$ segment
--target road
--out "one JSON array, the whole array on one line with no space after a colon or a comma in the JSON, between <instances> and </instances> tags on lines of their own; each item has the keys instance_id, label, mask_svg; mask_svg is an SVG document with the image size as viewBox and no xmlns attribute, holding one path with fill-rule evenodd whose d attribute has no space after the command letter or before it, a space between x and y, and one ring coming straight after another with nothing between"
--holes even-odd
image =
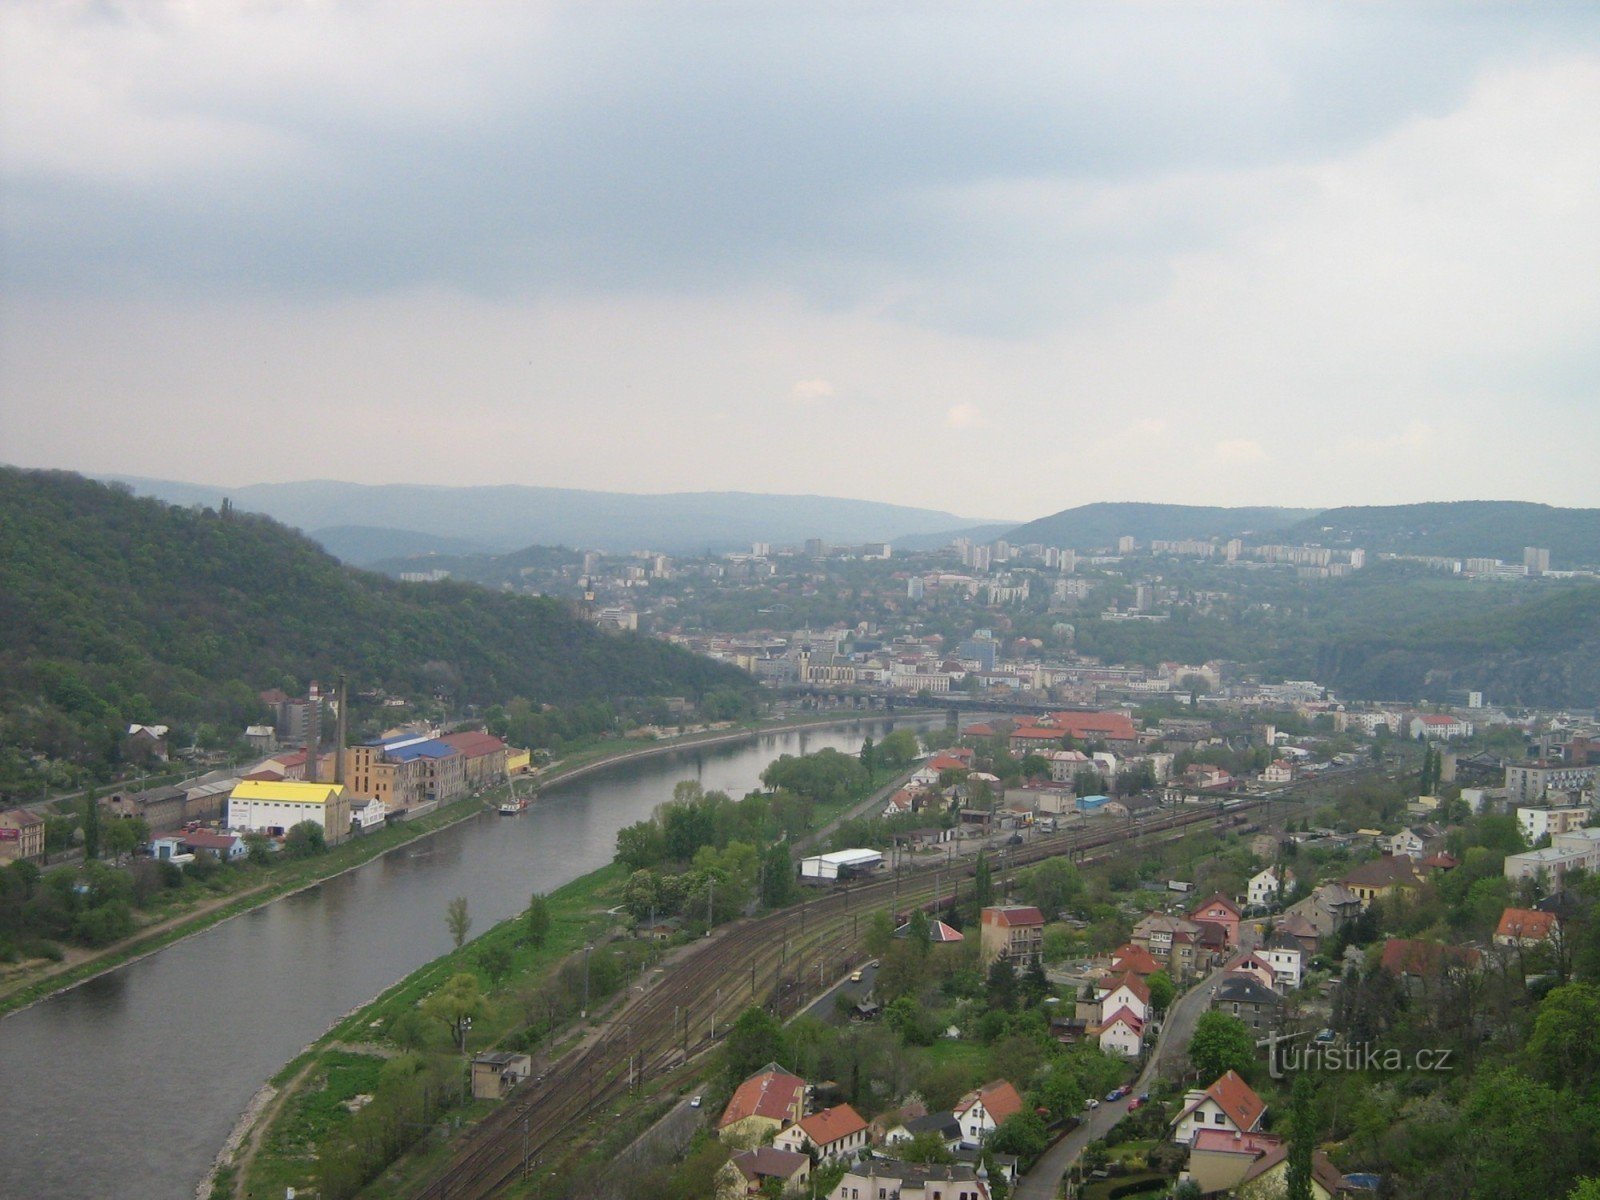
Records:
<instances>
[{"instance_id":1,"label":"road","mask_svg":"<svg viewBox=\"0 0 1600 1200\"><path fill-rule=\"evenodd\" d=\"M1063 1137L1045 1153L1028 1174L1019 1180L1012 1194L1015 1200L1056 1200L1063 1176L1090 1142L1103 1137L1127 1115L1127 1101L1103 1102L1089 1113L1086 1121ZM1132 1089L1134 1096L1146 1092L1159 1077L1162 1066L1185 1053L1199 1017L1206 1009L1212 990L1226 971L1220 968L1175 1000L1156 1042Z\"/></svg>"}]
</instances>

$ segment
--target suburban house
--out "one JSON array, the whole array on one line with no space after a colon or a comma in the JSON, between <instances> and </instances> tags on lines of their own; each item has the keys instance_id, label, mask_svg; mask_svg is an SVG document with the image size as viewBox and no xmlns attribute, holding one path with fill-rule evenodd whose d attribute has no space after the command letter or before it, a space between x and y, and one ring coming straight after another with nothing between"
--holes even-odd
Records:
<instances>
[{"instance_id":1,"label":"suburban house","mask_svg":"<svg viewBox=\"0 0 1600 1200\"><path fill-rule=\"evenodd\" d=\"M929 939L932 944L954 944L964 941L964 934L940 919L930 919L928 923ZM912 925L908 922L896 929L894 936L899 939L909 938Z\"/></svg>"},{"instance_id":2,"label":"suburban house","mask_svg":"<svg viewBox=\"0 0 1600 1200\"><path fill-rule=\"evenodd\" d=\"M130 724L123 739L123 755L128 761L136 763L168 762L168 725L154 725Z\"/></svg>"},{"instance_id":3,"label":"suburban house","mask_svg":"<svg viewBox=\"0 0 1600 1200\"><path fill-rule=\"evenodd\" d=\"M1239 929L1243 914L1238 906L1220 893L1216 893L1190 910L1189 917L1196 922L1220 925L1225 932L1225 943L1229 948L1239 945Z\"/></svg>"},{"instance_id":4,"label":"suburban house","mask_svg":"<svg viewBox=\"0 0 1600 1200\"><path fill-rule=\"evenodd\" d=\"M1155 913L1143 918L1135 925L1132 935L1132 943L1144 950L1177 981L1189 979L1196 973L1202 962L1199 938L1201 930L1199 924L1186 918L1162 913Z\"/></svg>"},{"instance_id":5,"label":"suburban house","mask_svg":"<svg viewBox=\"0 0 1600 1200\"><path fill-rule=\"evenodd\" d=\"M1230 1014L1241 1020L1254 1031L1274 1031L1280 1024L1284 1002L1279 994L1250 975L1229 974L1217 987L1211 998L1211 1006L1214 1010Z\"/></svg>"},{"instance_id":6,"label":"suburban house","mask_svg":"<svg viewBox=\"0 0 1600 1200\"><path fill-rule=\"evenodd\" d=\"M506 1095L520 1082L532 1074L532 1058L526 1054L498 1051L479 1054L472 1060L471 1085L473 1098L498 1100Z\"/></svg>"},{"instance_id":7,"label":"suburban house","mask_svg":"<svg viewBox=\"0 0 1600 1200\"><path fill-rule=\"evenodd\" d=\"M0 813L0 862L37 859L43 856L45 823L44 819L25 809L12 809Z\"/></svg>"},{"instance_id":8,"label":"suburban house","mask_svg":"<svg viewBox=\"0 0 1600 1200\"><path fill-rule=\"evenodd\" d=\"M1301 942L1286 931L1280 930L1275 932L1258 954L1264 954L1273 972L1273 985L1277 991L1286 993L1300 987L1304 957Z\"/></svg>"},{"instance_id":9,"label":"suburban house","mask_svg":"<svg viewBox=\"0 0 1600 1200\"><path fill-rule=\"evenodd\" d=\"M868 1159L848 1169L838 1185L829 1194L829 1200L883 1200L890 1195L900 1200L991 1200L987 1182L971 1165L964 1163L934 1164L912 1164L884 1159Z\"/></svg>"},{"instance_id":10,"label":"suburban house","mask_svg":"<svg viewBox=\"0 0 1600 1200\"><path fill-rule=\"evenodd\" d=\"M803 1153L781 1150L771 1146L761 1146L754 1149L734 1154L716 1175L716 1194L719 1200L734 1200L738 1197L758 1195L769 1181L776 1180L783 1192L800 1191L809 1181L812 1164L810 1158Z\"/></svg>"},{"instance_id":11,"label":"suburban house","mask_svg":"<svg viewBox=\"0 0 1600 1200\"><path fill-rule=\"evenodd\" d=\"M1264 987L1271 988L1275 982L1275 975L1269 962L1257 952L1249 952L1239 956L1227 964L1227 969L1230 973L1243 975L1253 979Z\"/></svg>"},{"instance_id":12,"label":"suburban house","mask_svg":"<svg viewBox=\"0 0 1600 1200\"><path fill-rule=\"evenodd\" d=\"M248 855L248 846L243 837L235 833L220 833L207 830L195 830L177 836L182 852L194 854L209 852L222 861L240 861Z\"/></svg>"},{"instance_id":13,"label":"suburban house","mask_svg":"<svg viewBox=\"0 0 1600 1200\"><path fill-rule=\"evenodd\" d=\"M981 914L980 947L982 961L987 964L1002 956L1019 963L1027 963L1042 953L1044 918L1037 906L1003 905L983 908Z\"/></svg>"},{"instance_id":14,"label":"suburban house","mask_svg":"<svg viewBox=\"0 0 1600 1200\"><path fill-rule=\"evenodd\" d=\"M1202 1091L1191 1091L1185 1096L1184 1105L1173 1122L1175 1142L1190 1146L1201 1129L1219 1129L1245 1134L1258 1131L1267 1106L1235 1071L1230 1070Z\"/></svg>"},{"instance_id":15,"label":"suburban house","mask_svg":"<svg viewBox=\"0 0 1600 1200\"><path fill-rule=\"evenodd\" d=\"M841 1104L804 1117L778 1134L772 1144L779 1149L809 1153L819 1162L850 1157L867 1147L867 1122L848 1104Z\"/></svg>"},{"instance_id":16,"label":"suburban house","mask_svg":"<svg viewBox=\"0 0 1600 1200\"><path fill-rule=\"evenodd\" d=\"M1133 1059L1138 1058L1142 1052L1145 1021L1126 1006L1121 1006L1098 1024L1090 1026L1086 1031L1088 1035L1095 1038L1102 1051Z\"/></svg>"},{"instance_id":17,"label":"suburban house","mask_svg":"<svg viewBox=\"0 0 1600 1200\"><path fill-rule=\"evenodd\" d=\"M1292 782L1295 777L1295 767L1289 762L1280 759L1274 761L1264 769L1261 776L1262 782L1270 784L1286 784Z\"/></svg>"},{"instance_id":18,"label":"suburban house","mask_svg":"<svg viewBox=\"0 0 1600 1200\"><path fill-rule=\"evenodd\" d=\"M1282 1177L1286 1165L1287 1143L1278 1135L1266 1133L1234 1133L1218 1129L1205 1129L1197 1135L1191 1149L1187 1175L1206 1195L1236 1192L1248 1195L1258 1195L1256 1188L1245 1192L1245 1186L1257 1180L1265 1180L1259 1187L1259 1195L1280 1196L1285 1194L1286 1182ZM1343 1177L1321 1151L1313 1151L1311 1193L1315 1200L1331 1200L1341 1189Z\"/></svg>"},{"instance_id":19,"label":"suburban house","mask_svg":"<svg viewBox=\"0 0 1600 1200\"><path fill-rule=\"evenodd\" d=\"M1275 903L1280 899L1286 882L1292 883L1292 877L1275 866L1268 866L1251 878L1247 886L1247 904L1252 907L1262 907Z\"/></svg>"},{"instance_id":20,"label":"suburban house","mask_svg":"<svg viewBox=\"0 0 1600 1200\"><path fill-rule=\"evenodd\" d=\"M967 1093L955 1105L953 1112L960 1125L964 1142L978 1144L1009 1117L1023 1109L1023 1101L1015 1087L1006 1080L998 1080Z\"/></svg>"},{"instance_id":21,"label":"suburban house","mask_svg":"<svg viewBox=\"0 0 1600 1200\"><path fill-rule=\"evenodd\" d=\"M953 1112L942 1111L900 1121L888 1130L883 1139L885 1146L891 1146L898 1142L908 1141L919 1135L931 1133L937 1136L947 1149L953 1151L963 1143L964 1136L959 1120Z\"/></svg>"},{"instance_id":22,"label":"suburban house","mask_svg":"<svg viewBox=\"0 0 1600 1200\"><path fill-rule=\"evenodd\" d=\"M1111 953L1111 969L1114 973L1135 975L1144 978L1162 969L1148 950L1129 942Z\"/></svg>"},{"instance_id":23,"label":"suburban house","mask_svg":"<svg viewBox=\"0 0 1600 1200\"><path fill-rule=\"evenodd\" d=\"M806 1081L770 1062L764 1068L741 1083L730 1099L718 1123L718 1139L731 1144L755 1145L769 1135L797 1123L805 1116L809 1089Z\"/></svg>"},{"instance_id":24,"label":"suburban house","mask_svg":"<svg viewBox=\"0 0 1600 1200\"><path fill-rule=\"evenodd\" d=\"M1423 859L1426 843L1417 830L1407 828L1379 840L1379 844L1384 853L1390 855L1403 855L1419 862Z\"/></svg>"},{"instance_id":25,"label":"suburban house","mask_svg":"<svg viewBox=\"0 0 1600 1200\"><path fill-rule=\"evenodd\" d=\"M1127 1008L1142 1022L1149 1016L1150 992L1148 985L1137 975L1129 973L1100 983L1097 987L1097 997L1100 1003L1100 1016L1102 1021L1108 1020L1111 1014L1122 1008Z\"/></svg>"},{"instance_id":26,"label":"suburban house","mask_svg":"<svg viewBox=\"0 0 1600 1200\"><path fill-rule=\"evenodd\" d=\"M1421 886L1423 882L1412 859L1404 855L1386 855L1356 867L1342 878L1339 882L1359 899L1362 909L1369 907L1372 901L1385 898L1397 891L1413 889Z\"/></svg>"},{"instance_id":27,"label":"suburban house","mask_svg":"<svg viewBox=\"0 0 1600 1200\"><path fill-rule=\"evenodd\" d=\"M1498 946L1521 947L1548 943L1559 936L1559 923L1555 913L1509 907L1502 913L1492 940Z\"/></svg>"},{"instance_id":28,"label":"suburban house","mask_svg":"<svg viewBox=\"0 0 1600 1200\"><path fill-rule=\"evenodd\" d=\"M1380 967L1404 981L1429 981L1457 971L1475 971L1480 964L1481 954L1475 949L1415 939L1388 939L1384 942L1380 960Z\"/></svg>"}]
</instances>

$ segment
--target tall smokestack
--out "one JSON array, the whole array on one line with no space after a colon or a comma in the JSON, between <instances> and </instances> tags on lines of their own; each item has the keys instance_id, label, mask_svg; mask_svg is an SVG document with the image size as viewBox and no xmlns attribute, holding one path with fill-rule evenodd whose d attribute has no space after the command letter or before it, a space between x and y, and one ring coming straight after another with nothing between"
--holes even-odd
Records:
<instances>
[{"instance_id":1,"label":"tall smokestack","mask_svg":"<svg viewBox=\"0 0 1600 1200\"><path fill-rule=\"evenodd\" d=\"M317 683L312 680L308 695L309 707L307 727L305 781L313 783L318 782L320 746L321 700Z\"/></svg>"},{"instance_id":2,"label":"tall smokestack","mask_svg":"<svg viewBox=\"0 0 1600 1200\"><path fill-rule=\"evenodd\" d=\"M337 712L334 780L336 784L343 785L345 781L345 756L347 740L347 706L348 686L347 675L341 673L338 678L337 693Z\"/></svg>"}]
</instances>

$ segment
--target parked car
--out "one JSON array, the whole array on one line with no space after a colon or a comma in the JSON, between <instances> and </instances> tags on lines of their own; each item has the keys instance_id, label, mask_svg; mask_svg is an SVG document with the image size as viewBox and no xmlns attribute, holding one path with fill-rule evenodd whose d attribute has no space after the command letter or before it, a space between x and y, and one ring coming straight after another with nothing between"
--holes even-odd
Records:
<instances>
[{"instance_id":1,"label":"parked car","mask_svg":"<svg viewBox=\"0 0 1600 1200\"><path fill-rule=\"evenodd\" d=\"M694 1109L701 1108L703 1097L699 1095L694 1095L689 1102L689 1106Z\"/></svg>"},{"instance_id":2,"label":"parked car","mask_svg":"<svg viewBox=\"0 0 1600 1200\"><path fill-rule=\"evenodd\" d=\"M1333 1030L1328 1028L1324 1028L1315 1035L1314 1042L1324 1044L1335 1042L1336 1036Z\"/></svg>"},{"instance_id":3,"label":"parked car","mask_svg":"<svg viewBox=\"0 0 1600 1200\"><path fill-rule=\"evenodd\" d=\"M1086 1100L1086 1108L1092 1110L1098 1108L1100 1103L1097 1099L1091 1097Z\"/></svg>"},{"instance_id":4,"label":"parked car","mask_svg":"<svg viewBox=\"0 0 1600 1200\"><path fill-rule=\"evenodd\" d=\"M857 983L862 982L863 978L863 972L860 968L851 973L849 981Z\"/></svg>"},{"instance_id":5,"label":"parked car","mask_svg":"<svg viewBox=\"0 0 1600 1200\"><path fill-rule=\"evenodd\" d=\"M1125 1085L1114 1088L1106 1097L1107 1102L1114 1102L1129 1094L1132 1089Z\"/></svg>"},{"instance_id":6,"label":"parked car","mask_svg":"<svg viewBox=\"0 0 1600 1200\"><path fill-rule=\"evenodd\" d=\"M1130 1097L1127 1107L1127 1111L1132 1112L1138 1110L1146 1102L1139 1096Z\"/></svg>"}]
</instances>

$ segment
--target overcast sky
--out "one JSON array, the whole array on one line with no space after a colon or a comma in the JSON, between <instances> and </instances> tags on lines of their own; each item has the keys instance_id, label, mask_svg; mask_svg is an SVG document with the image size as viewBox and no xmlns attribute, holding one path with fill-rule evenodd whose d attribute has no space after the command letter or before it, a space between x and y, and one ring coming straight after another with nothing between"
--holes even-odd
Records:
<instances>
[{"instance_id":1,"label":"overcast sky","mask_svg":"<svg viewBox=\"0 0 1600 1200\"><path fill-rule=\"evenodd\" d=\"M1095 500L1318 505L1493 497L1600 506L1600 5L1346 4L1314 5L755 3L113 3L0 5L0 461L231 484L327 477L367 482L526 483L626 491L735 490L830 493L1020 520Z\"/></svg>"}]
</instances>

